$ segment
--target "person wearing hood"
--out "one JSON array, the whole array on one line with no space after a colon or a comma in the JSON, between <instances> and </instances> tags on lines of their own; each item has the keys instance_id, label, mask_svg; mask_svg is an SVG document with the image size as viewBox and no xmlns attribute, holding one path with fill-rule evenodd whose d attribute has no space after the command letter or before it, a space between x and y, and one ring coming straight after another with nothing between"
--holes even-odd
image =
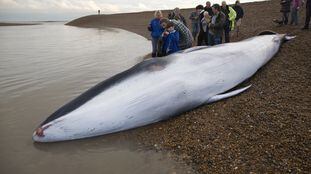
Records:
<instances>
[{"instance_id":1,"label":"person wearing hood","mask_svg":"<svg viewBox=\"0 0 311 174\"><path fill-rule=\"evenodd\" d=\"M166 18L162 18L160 22L160 23L163 28L167 28L167 24L171 22L174 24L174 30L178 31L179 35L179 43L178 45L180 50L183 50L192 47L193 43L193 38L190 30L180 21L174 19L170 20Z\"/></svg>"},{"instance_id":2,"label":"person wearing hood","mask_svg":"<svg viewBox=\"0 0 311 174\"><path fill-rule=\"evenodd\" d=\"M170 21L169 21L165 27L165 30L162 35L163 41L162 55L165 56L176 52L180 50L179 45L179 32L174 29L174 23Z\"/></svg>"}]
</instances>

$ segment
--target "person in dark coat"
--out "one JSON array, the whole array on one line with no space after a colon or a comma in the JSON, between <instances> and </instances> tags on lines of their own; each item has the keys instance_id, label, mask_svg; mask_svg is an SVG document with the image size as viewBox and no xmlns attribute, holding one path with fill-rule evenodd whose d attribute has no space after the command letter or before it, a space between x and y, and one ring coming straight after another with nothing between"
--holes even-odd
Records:
<instances>
[{"instance_id":1,"label":"person in dark coat","mask_svg":"<svg viewBox=\"0 0 311 174\"><path fill-rule=\"evenodd\" d=\"M213 16L213 12L210 1L208 1L207 0L206 5L204 8L205 12L206 10L210 16Z\"/></svg>"},{"instance_id":2,"label":"person in dark coat","mask_svg":"<svg viewBox=\"0 0 311 174\"><path fill-rule=\"evenodd\" d=\"M226 18L225 14L221 11L221 8L219 4L214 4L212 7L214 16L213 14L210 24L209 22L209 44L210 42L212 46L215 45L221 44L222 42L222 38L224 27L225 22Z\"/></svg>"},{"instance_id":3,"label":"person in dark coat","mask_svg":"<svg viewBox=\"0 0 311 174\"><path fill-rule=\"evenodd\" d=\"M224 15L225 13L226 18L224 26L224 31L225 43L231 42L230 41L230 34L229 36L230 30L230 23L229 16L230 10L229 12L229 7L224 0L223 2L222 0L221 12L222 11Z\"/></svg>"},{"instance_id":4,"label":"person in dark coat","mask_svg":"<svg viewBox=\"0 0 311 174\"><path fill-rule=\"evenodd\" d=\"M210 46L211 44L208 39L209 35L209 25L211 21L211 17L207 11L204 11L203 15L204 15L203 19L201 20L204 36L204 40L206 44L206 45Z\"/></svg>"},{"instance_id":5,"label":"person in dark coat","mask_svg":"<svg viewBox=\"0 0 311 174\"><path fill-rule=\"evenodd\" d=\"M281 20L273 20L274 22L279 24L280 25L284 25L282 24L287 25L288 23L288 18L290 11L291 1L293 0L281 0L280 5L281 3L281 9L280 11L282 14Z\"/></svg>"},{"instance_id":6,"label":"person in dark coat","mask_svg":"<svg viewBox=\"0 0 311 174\"><path fill-rule=\"evenodd\" d=\"M199 18L200 22L200 33L199 31L197 46L199 46L203 45L203 41L206 45L210 45L208 41L209 40L208 37L209 36L208 33L209 33L207 29L208 29L208 26L201 25L204 23L204 12L208 12L208 15L212 17L213 16L213 12L210 1L208 1L207 0L206 5L203 9L203 5L202 8Z\"/></svg>"},{"instance_id":7,"label":"person in dark coat","mask_svg":"<svg viewBox=\"0 0 311 174\"><path fill-rule=\"evenodd\" d=\"M283 15L282 20L283 18L283 24L287 25L288 23L288 18L290 11L291 0L281 0L281 8L280 13L281 11Z\"/></svg>"},{"instance_id":8,"label":"person in dark coat","mask_svg":"<svg viewBox=\"0 0 311 174\"><path fill-rule=\"evenodd\" d=\"M302 29L304 30L309 29L310 18L311 14L311 0L307 0L306 3L306 13L305 24L303 28Z\"/></svg>"},{"instance_id":9,"label":"person in dark coat","mask_svg":"<svg viewBox=\"0 0 311 174\"><path fill-rule=\"evenodd\" d=\"M199 19L200 23L199 22L200 29L198 37L197 46L201 46L203 43L203 41L207 44L208 41L204 38L207 38L204 36L206 36L204 32L204 28L203 27L202 22L201 22L204 17L204 11L205 13L203 5L199 5L198 7L200 11Z\"/></svg>"},{"instance_id":10,"label":"person in dark coat","mask_svg":"<svg viewBox=\"0 0 311 174\"><path fill-rule=\"evenodd\" d=\"M236 11L237 15L235 20L238 21L238 20L243 18L244 14L244 11L240 4L240 1L236 1L234 6L233 7L234 10Z\"/></svg>"},{"instance_id":11,"label":"person in dark coat","mask_svg":"<svg viewBox=\"0 0 311 174\"><path fill-rule=\"evenodd\" d=\"M236 12L237 13L235 21L236 23L236 28L237 38L239 33L239 28L240 28L242 21L243 16L244 18L244 11L242 7L240 5L240 1L236 1L235 6L234 4L233 8Z\"/></svg>"}]
</instances>

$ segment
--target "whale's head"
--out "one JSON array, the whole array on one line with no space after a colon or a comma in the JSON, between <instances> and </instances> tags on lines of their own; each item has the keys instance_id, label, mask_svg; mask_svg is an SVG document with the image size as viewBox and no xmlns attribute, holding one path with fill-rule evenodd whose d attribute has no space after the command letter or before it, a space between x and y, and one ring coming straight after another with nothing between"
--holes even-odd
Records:
<instances>
[{"instance_id":1,"label":"whale's head","mask_svg":"<svg viewBox=\"0 0 311 174\"><path fill-rule=\"evenodd\" d=\"M45 142L60 141L66 139L68 139L68 133L64 128L61 120L56 120L40 126L33 132L33 136L32 137L35 142Z\"/></svg>"},{"instance_id":2,"label":"whale's head","mask_svg":"<svg viewBox=\"0 0 311 174\"><path fill-rule=\"evenodd\" d=\"M122 82L135 77L143 73L152 74L156 72L164 71L167 66L170 62L167 58L163 59L152 59L146 60L125 71L114 76L98 84L63 106L50 115L50 116L37 127L33 133L33 140L36 142L50 142L76 139L119 131L123 129L123 116L125 112L120 109L126 107L120 107L120 101L115 103L114 97L108 97L104 94L112 89L115 89L115 86L122 83ZM126 102L123 106L128 106Z\"/></svg>"}]
</instances>

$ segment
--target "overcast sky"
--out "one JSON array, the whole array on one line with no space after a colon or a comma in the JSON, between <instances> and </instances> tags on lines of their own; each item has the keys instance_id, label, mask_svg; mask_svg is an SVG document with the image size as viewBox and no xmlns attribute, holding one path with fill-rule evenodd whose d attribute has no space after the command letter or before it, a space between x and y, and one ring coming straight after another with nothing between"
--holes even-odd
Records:
<instances>
[{"instance_id":1,"label":"overcast sky","mask_svg":"<svg viewBox=\"0 0 311 174\"><path fill-rule=\"evenodd\" d=\"M158 9L171 9L175 7L185 8L189 8L194 7L199 4L205 4L206 0L0 0L0 21L35 21L42 20L71 20L83 16L97 13L97 10L100 9L102 13L108 14L115 13L129 12L146 11ZM223 0L211 0L212 3L218 3ZM253 0L241 0L242 3L249 1L255 1ZM227 2L233 2L236 0L227 0Z\"/></svg>"}]
</instances>

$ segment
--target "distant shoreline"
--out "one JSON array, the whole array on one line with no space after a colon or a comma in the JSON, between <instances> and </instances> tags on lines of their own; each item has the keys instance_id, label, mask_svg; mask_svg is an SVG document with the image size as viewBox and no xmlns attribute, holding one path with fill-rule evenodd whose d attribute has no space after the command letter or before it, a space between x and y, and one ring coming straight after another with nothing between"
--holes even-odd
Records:
<instances>
[{"instance_id":1,"label":"distant shoreline","mask_svg":"<svg viewBox=\"0 0 311 174\"><path fill-rule=\"evenodd\" d=\"M119 28L141 35L148 39L151 39L150 33L147 29L147 27L154 14L154 11L142 11L140 12L131 12L111 14L95 14L81 17L68 22L65 25L80 27L89 28L97 28L101 29L106 27ZM269 1L257 1L253 2L248 2L241 4L245 9L258 8L257 6L263 6L270 3ZM186 19L189 28L191 28L191 23L189 19L190 13L196 9L192 8L185 8L181 9L181 12ZM163 9L162 12L164 17L167 17L169 12L172 10ZM275 11L279 14L279 9Z\"/></svg>"},{"instance_id":2,"label":"distant shoreline","mask_svg":"<svg viewBox=\"0 0 311 174\"><path fill-rule=\"evenodd\" d=\"M15 23L11 22L13 23L9 22L0 22L0 26L17 26L32 25L42 25L39 23Z\"/></svg>"}]
</instances>

